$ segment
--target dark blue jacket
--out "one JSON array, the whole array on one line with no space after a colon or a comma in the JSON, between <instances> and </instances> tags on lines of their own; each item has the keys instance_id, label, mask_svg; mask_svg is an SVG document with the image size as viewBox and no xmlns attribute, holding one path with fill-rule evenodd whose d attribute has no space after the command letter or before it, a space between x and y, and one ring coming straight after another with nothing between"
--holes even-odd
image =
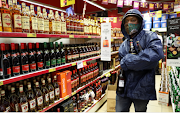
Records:
<instances>
[{"instance_id":1,"label":"dark blue jacket","mask_svg":"<svg viewBox=\"0 0 180 113\"><path fill-rule=\"evenodd\" d=\"M135 9L130 9L125 15L122 22L121 29L121 30L123 34L127 39L122 43L119 49L120 64L122 69L124 70L125 78L126 76L125 86L125 90L123 94L117 94L123 97L128 97L133 99L150 100L156 100L155 80L155 68L157 65L159 60L164 57L163 53L163 49L162 46L161 41L158 37L157 34L150 31L147 31L143 30L144 25L143 21L140 30L137 35L133 37L133 44L136 51L138 51L138 47L137 46L136 41L138 41L142 48L142 51L135 55L129 53L130 45L129 39L130 39L129 35L126 32L123 23L124 19L127 15L129 13L133 13L138 15L142 17L141 13L137 10Z\"/></svg>"}]
</instances>

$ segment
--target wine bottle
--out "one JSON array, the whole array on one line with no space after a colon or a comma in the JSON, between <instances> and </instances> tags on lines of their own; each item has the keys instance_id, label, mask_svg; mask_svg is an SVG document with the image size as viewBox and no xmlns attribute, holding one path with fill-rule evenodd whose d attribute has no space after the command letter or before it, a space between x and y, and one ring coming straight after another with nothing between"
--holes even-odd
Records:
<instances>
[{"instance_id":1,"label":"wine bottle","mask_svg":"<svg viewBox=\"0 0 180 113\"><path fill-rule=\"evenodd\" d=\"M58 42L55 42L56 52L56 65L59 66L61 65L61 54L59 50L59 47Z\"/></svg>"},{"instance_id":2,"label":"wine bottle","mask_svg":"<svg viewBox=\"0 0 180 113\"><path fill-rule=\"evenodd\" d=\"M21 60L22 70L22 74L30 72L29 71L29 67L28 58L26 54L25 47L24 43L21 43Z\"/></svg>"},{"instance_id":3,"label":"wine bottle","mask_svg":"<svg viewBox=\"0 0 180 113\"><path fill-rule=\"evenodd\" d=\"M60 93L59 84L57 82L57 76L54 76L54 81L53 85L55 90L55 100L59 100L60 98Z\"/></svg>"},{"instance_id":4,"label":"wine bottle","mask_svg":"<svg viewBox=\"0 0 180 113\"><path fill-rule=\"evenodd\" d=\"M50 60L51 67L55 67L56 65L56 55L54 50L54 46L53 42L50 42L50 56L51 62Z\"/></svg>"},{"instance_id":5,"label":"wine bottle","mask_svg":"<svg viewBox=\"0 0 180 113\"><path fill-rule=\"evenodd\" d=\"M31 87L31 83L29 81L28 84L28 90L27 95L29 110L29 112L36 112L37 111L36 108L36 104L35 95Z\"/></svg>"},{"instance_id":6,"label":"wine bottle","mask_svg":"<svg viewBox=\"0 0 180 113\"><path fill-rule=\"evenodd\" d=\"M32 49L32 43L28 43L29 47L29 60L30 70L31 72L36 71L36 59L34 53Z\"/></svg>"},{"instance_id":7,"label":"wine bottle","mask_svg":"<svg viewBox=\"0 0 180 113\"><path fill-rule=\"evenodd\" d=\"M5 106L6 108L6 112L11 112L9 98L8 100L5 96L5 90L1 90L1 94L2 102Z\"/></svg>"},{"instance_id":8,"label":"wine bottle","mask_svg":"<svg viewBox=\"0 0 180 113\"><path fill-rule=\"evenodd\" d=\"M50 60L49 51L47 47L47 43L45 41L44 44L44 68L46 69L50 68Z\"/></svg>"},{"instance_id":9,"label":"wine bottle","mask_svg":"<svg viewBox=\"0 0 180 113\"><path fill-rule=\"evenodd\" d=\"M54 103L54 88L52 84L51 83L51 78L49 76L48 80L47 89L48 87L50 98L50 102L49 100L50 104L52 104Z\"/></svg>"},{"instance_id":10,"label":"wine bottle","mask_svg":"<svg viewBox=\"0 0 180 113\"><path fill-rule=\"evenodd\" d=\"M125 77L122 69L121 68L120 73L118 77L117 90L117 92L121 94L124 93L125 81Z\"/></svg>"},{"instance_id":11,"label":"wine bottle","mask_svg":"<svg viewBox=\"0 0 180 113\"><path fill-rule=\"evenodd\" d=\"M13 43L11 43L11 47L12 53L11 51L12 65L12 76L16 76L20 74L20 66L19 59L16 52L15 51L15 44Z\"/></svg>"},{"instance_id":12,"label":"wine bottle","mask_svg":"<svg viewBox=\"0 0 180 113\"><path fill-rule=\"evenodd\" d=\"M65 52L65 47L62 42L60 42L61 50L61 65L65 64L66 63Z\"/></svg>"},{"instance_id":13,"label":"wine bottle","mask_svg":"<svg viewBox=\"0 0 180 113\"><path fill-rule=\"evenodd\" d=\"M36 56L37 66L37 70L39 70L43 69L43 58L41 57L43 57L39 48L39 43L36 43L36 52L37 50Z\"/></svg>"}]
</instances>

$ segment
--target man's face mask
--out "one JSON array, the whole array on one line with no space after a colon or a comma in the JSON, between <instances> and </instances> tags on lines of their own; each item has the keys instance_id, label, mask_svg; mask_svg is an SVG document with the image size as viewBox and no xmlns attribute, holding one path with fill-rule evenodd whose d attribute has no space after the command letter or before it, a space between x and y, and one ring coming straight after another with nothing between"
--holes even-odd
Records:
<instances>
[{"instance_id":1,"label":"man's face mask","mask_svg":"<svg viewBox=\"0 0 180 113\"><path fill-rule=\"evenodd\" d=\"M137 33L140 27L140 24L136 24L128 23L128 26L125 27L125 29L128 35L133 35L131 34Z\"/></svg>"}]
</instances>

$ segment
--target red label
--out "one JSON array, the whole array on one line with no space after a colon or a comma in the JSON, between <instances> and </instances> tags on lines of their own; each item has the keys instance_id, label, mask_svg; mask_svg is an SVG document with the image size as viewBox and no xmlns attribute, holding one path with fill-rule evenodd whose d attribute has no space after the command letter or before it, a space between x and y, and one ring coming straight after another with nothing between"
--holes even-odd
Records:
<instances>
[{"instance_id":1,"label":"red label","mask_svg":"<svg viewBox=\"0 0 180 113\"><path fill-rule=\"evenodd\" d=\"M13 66L13 73L20 73L20 66Z\"/></svg>"},{"instance_id":2,"label":"red label","mask_svg":"<svg viewBox=\"0 0 180 113\"><path fill-rule=\"evenodd\" d=\"M32 70L36 70L36 63L32 63L34 64L30 64L30 69Z\"/></svg>"},{"instance_id":3,"label":"red label","mask_svg":"<svg viewBox=\"0 0 180 113\"><path fill-rule=\"evenodd\" d=\"M11 54L11 57L16 57L18 55L14 54Z\"/></svg>"},{"instance_id":4,"label":"red label","mask_svg":"<svg viewBox=\"0 0 180 113\"><path fill-rule=\"evenodd\" d=\"M11 67L10 67L8 68L7 69L7 75L11 75Z\"/></svg>"},{"instance_id":5,"label":"red label","mask_svg":"<svg viewBox=\"0 0 180 113\"><path fill-rule=\"evenodd\" d=\"M39 51L35 54L41 54L41 52Z\"/></svg>"},{"instance_id":6,"label":"red label","mask_svg":"<svg viewBox=\"0 0 180 113\"><path fill-rule=\"evenodd\" d=\"M18 52L17 55L20 55Z\"/></svg>"},{"instance_id":7,"label":"red label","mask_svg":"<svg viewBox=\"0 0 180 113\"><path fill-rule=\"evenodd\" d=\"M30 55L34 55L34 53L32 52L30 53L28 54Z\"/></svg>"},{"instance_id":8,"label":"red label","mask_svg":"<svg viewBox=\"0 0 180 113\"><path fill-rule=\"evenodd\" d=\"M9 52L7 55L8 56L10 56Z\"/></svg>"},{"instance_id":9,"label":"red label","mask_svg":"<svg viewBox=\"0 0 180 113\"><path fill-rule=\"evenodd\" d=\"M29 71L29 65L27 63L26 65L22 65L22 71Z\"/></svg>"},{"instance_id":10,"label":"red label","mask_svg":"<svg viewBox=\"0 0 180 113\"><path fill-rule=\"evenodd\" d=\"M43 68L43 62L39 62L37 63L38 67L39 68Z\"/></svg>"},{"instance_id":11,"label":"red label","mask_svg":"<svg viewBox=\"0 0 180 113\"><path fill-rule=\"evenodd\" d=\"M25 56L27 54L25 53L21 53L21 56Z\"/></svg>"}]
</instances>

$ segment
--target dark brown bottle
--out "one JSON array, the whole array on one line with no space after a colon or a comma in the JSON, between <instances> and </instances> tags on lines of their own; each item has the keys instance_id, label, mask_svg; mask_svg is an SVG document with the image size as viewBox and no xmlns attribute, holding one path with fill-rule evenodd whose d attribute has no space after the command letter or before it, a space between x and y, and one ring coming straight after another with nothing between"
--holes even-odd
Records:
<instances>
[{"instance_id":1,"label":"dark brown bottle","mask_svg":"<svg viewBox=\"0 0 180 113\"><path fill-rule=\"evenodd\" d=\"M81 104L81 111L82 113L85 109L85 101L83 96L83 92L80 92L80 96Z\"/></svg>"},{"instance_id":2,"label":"dark brown bottle","mask_svg":"<svg viewBox=\"0 0 180 113\"><path fill-rule=\"evenodd\" d=\"M86 45L85 44L81 44L83 45L83 50L84 56L83 54L83 59L86 59L88 54L86 50Z\"/></svg>"},{"instance_id":3,"label":"dark brown bottle","mask_svg":"<svg viewBox=\"0 0 180 113\"><path fill-rule=\"evenodd\" d=\"M77 69L75 69L75 73L77 78L77 82L76 80L77 84L76 90L77 89L80 87L79 82L80 84L79 76L77 72Z\"/></svg>"},{"instance_id":4,"label":"dark brown bottle","mask_svg":"<svg viewBox=\"0 0 180 113\"><path fill-rule=\"evenodd\" d=\"M78 71L80 73L78 74L80 79L78 80L80 81L79 84L80 82L79 86L82 87L83 85L83 76L80 68Z\"/></svg>"},{"instance_id":5,"label":"dark brown bottle","mask_svg":"<svg viewBox=\"0 0 180 113\"><path fill-rule=\"evenodd\" d=\"M19 110L19 106L18 105L19 101L18 103L18 97L15 92L15 87L11 87L11 94L9 100L10 98L10 106L11 112L18 112Z\"/></svg>"},{"instance_id":6,"label":"dark brown bottle","mask_svg":"<svg viewBox=\"0 0 180 113\"><path fill-rule=\"evenodd\" d=\"M10 106L10 102L8 98L6 98L5 94L5 90L1 90L1 98L2 102L5 106L6 110L6 112L11 112Z\"/></svg>"},{"instance_id":7,"label":"dark brown bottle","mask_svg":"<svg viewBox=\"0 0 180 113\"><path fill-rule=\"evenodd\" d=\"M141 50L142 52L142 48L138 40L136 43L138 47L138 54Z\"/></svg>"},{"instance_id":8,"label":"dark brown bottle","mask_svg":"<svg viewBox=\"0 0 180 113\"><path fill-rule=\"evenodd\" d=\"M29 65L28 58L26 54L25 45L24 43L21 43L21 60L22 70L22 74L30 72L29 71Z\"/></svg>"},{"instance_id":9,"label":"dark brown bottle","mask_svg":"<svg viewBox=\"0 0 180 113\"><path fill-rule=\"evenodd\" d=\"M28 88L27 95L29 110L29 112L36 112L37 110L36 109L36 104L37 106L36 101L35 95L32 89L31 88L31 84L32 83L28 82Z\"/></svg>"},{"instance_id":10,"label":"dark brown bottle","mask_svg":"<svg viewBox=\"0 0 180 113\"><path fill-rule=\"evenodd\" d=\"M77 77L79 76L76 76L76 71L77 70L73 69L74 82L74 91L77 90Z\"/></svg>"},{"instance_id":11,"label":"dark brown bottle","mask_svg":"<svg viewBox=\"0 0 180 113\"><path fill-rule=\"evenodd\" d=\"M21 57L19 48L19 44L15 44L15 48L16 54L19 60L20 70L21 72Z\"/></svg>"},{"instance_id":12,"label":"dark brown bottle","mask_svg":"<svg viewBox=\"0 0 180 113\"><path fill-rule=\"evenodd\" d=\"M73 74L71 76L71 84L72 92L76 91L75 90L75 84L74 86L75 82L75 77L74 79L75 75L75 70L73 70Z\"/></svg>"},{"instance_id":13,"label":"dark brown bottle","mask_svg":"<svg viewBox=\"0 0 180 113\"><path fill-rule=\"evenodd\" d=\"M99 97L98 92L99 91L98 87L98 83L96 81L95 86L95 90L96 88L95 93L95 100L96 100L100 99L97 97Z\"/></svg>"},{"instance_id":14,"label":"dark brown bottle","mask_svg":"<svg viewBox=\"0 0 180 113\"><path fill-rule=\"evenodd\" d=\"M75 96L73 96L73 100L74 112L78 112L76 100Z\"/></svg>"},{"instance_id":15,"label":"dark brown bottle","mask_svg":"<svg viewBox=\"0 0 180 113\"><path fill-rule=\"evenodd\" d=\"M72 62L75 62L76 60L76 53L74 47L74 45L70 45L71 51L71 56Z\"/></svg>"},{"instance_id":16,"label":"dark brown bottle","mask_svg":"<svg viewBox=\"0 0 180 113\"><path fill-rule=\"evenodd\" d=\"M45 88L45 80L42 80L42 86L41 90L43 94L43 102L44 100L43 105L44 107L48 107L49 105L49 92L47 88L46 86Z\"/></svg>"},{"instance_id":17,"label":"dark brown bottle","mask_svg":"<svg viewBox=\"0 0 180 113\"><path fill-rule=\"evenodd\" d=\"M54 85L55 93L55 100L59 100L60 98L60 93L59 84L57 82L57 76L54 76L53 87Z\"/></svg>"},{"instance_id":18,"label":"dark brown bottle","mask_svg":"<svg viewBox=\"0 0 180 113\"><path fill-rule=\"evenodd\" d=\"M80 60L84 59L84 55L82 45L83 44L79 44L79 60Z\"/></svg>"},{"instance_id":19,"label":"dark brown bottle","mask_svg":"<svg viewBox=\"0 0 180 113\"><path fill-rule=\"evenodd\" d=\"M29 49L29 62L30 70L31 72L36 71L36 58L32 49L32 43L28 43Z\"/></svg>"},{"instance_id":20,"label":"dark brown bottle","mask_svg":"<svg viewBox=\"0 0 180 113\"><path fill-rule=\"evenodd\" d=\"M82 68L82 77L83 85L86 85L86 74L84 68Z\"/></svg>"},{"instance_id":21,"label":"dark brown bottle","mask_svg":"<svg viewBox=\"0 0 180 113\"><path fill-rule=\"evenodd\" d=\"M88 108L88 104L87 101L88 103L88 98L86 92L86 90L84 90L84 96L83 94L84 100L84 108L87 109Z\"/></svg>"},{"instance_id":22,"label":"dark brown bottle","mask_svg":"<svg viewBox=\"0 0 180 113\"><path fill-rule=\"evenodd\" d=\"M41 111L43 108L43 95L40 89L39 88L39 82L36 82L36 93L35 91L36 96L37 106L37 111Z\"/></svg>"},{"instance_id":23,"label":"dark brown bottle","mask_svg":"<svg viewBox=\"0 0 180 113\"><path fill-rule=\"evenodd\" d=\"M97 56L97 52L96 54L97 49L95 43L93 43L93 48L94 52L93 50L93 56Z\"/></svg>"},{"instance_id":24,"label":"dark brown bottle","mask_svg":"<svg viewBox=\"0 0 180 113\"><path fill-rule=\"evenodd\" d=\"M121 68L120 73L118 77L117 90L117 92L121 94L124 93L125 79L125 77L122 69Z\"/></svg>"},{"instance_id":25,"label":"dark brown bottle","mask_svg":"<svg viewBox=\"0 0 180 113\"><path fill-rule=\"evenodd\" d=\"M78 112L81 112L81 101L78 93L77 95L77 100L76 98Z\"/></svg>"},{"instance_id":26,"label":"dark brown bottle","mask_svg":"<svg viewBox=\"0 0 180 113\"><path fill-rule=\"evenodd\" d=\"M72 62L72 58L70 45L67 45L67 63L68 63Z\"/></svg>"},{"instance_id":27,"label":"dark brown bottle","mask_svg":"<svg viewBox=\"0 0 180 113\"><path fill-rule=\"evenodd\" d=\"M44 68L46 69L50 68L50 58L49 51L47 47L47 43L45 41L44 44Z\"/></svg>"},{"instance_id":28,"label":"dark brown bottle","mask_svg":"<svg viewBox=\"0 0 180 113\"><path fill-rule=\"evenodd\" d=\"M11 62L12 66L12 76L15 76L20 75L20 66L19 59L15 50L15 44L13 43L11 43L11 47L12 53L11 51L12 64Z\"/></svg>"},{"instance_id":29,"label":"dark brown bottle","mask_svg":"<svg viewBox=\"0 0 180 113\"><path fill-rule=\"evenodd\" d=\"M2 103L1 97L0 99L0 112L6 112L6 108L4 104L5 103Z\"/></svg>"},{"instance_id":30,"label":"dark brown bottle","mask_svg":"<svg viewBox=\"0 0 180 113\"><path fill-rule=\"evenodd\" d=\"M49 94L50 98L49 103L52 104L54 103L54 97L55 99L54 94L54 88L52 84L51 83L51 78L49 76L48 81L47 87L49 91Z\"/></svg>"},{"instance_id":31,"label":"dark brown bottle","mask_svg":"<svg viewBox=\"0 0 180 113\"><path fill-rule=\"evenodd\" d=\"M65 64L66 62L65 51L65 47L62 42L60 42L61 50L61 65Z\"/></svg>"},{"instance_id":32,"label":"dark brown bottle","mask_svg":"<svg viewBox=\"0 0 180 113\"><path fill-rule=\"evenodd\" d=\"M84 44L85 46L86 54L86 58L92 57L91 56L91 50L89 46L89 43Z\"/></svg>"},{"instance_id":33,"label":"dark brown bottle","mask_svg":"<svg viewBox=\"0 0 180 113\"><path fill-rule=\"evenodd\" d=\"M19 88L19 93L20 91L19 98L19 104L20 112L28 112L28 101L26 96L24 92L23 91L23 85L20 85Z\"/></svg>"},{"instance_id":34,"label":"dark brown bottle","mask_svg":"<svg viewBox=\"0 0 180 113\"><path fill-rule=\"evenodd\" d=\"M37 70L39 70L43 69L43 58L41 57L43 57L40 50L39 45L39 43L36 43L36 52L37 50L36 54L37 68Z\"/></svg>"},{"instance_id":35,"label":"dark brown bottle","mask_svg":"<svg viewBox=\"0 0 180 113\"><path fill-rule=\"evenodd\" d=\"M90 88L88 88L88 95L89 95L87 103L88 107L91 107L92 103L91 105L92 98L90 90Z\"/></svg>"},{"instance_id":36,"label":"dark brown bottle","mask_svg":"<svg viewBox=\"0 0 180 113\"><path fill-rule=\"evenodd\" d=\"M89 81L89 75L87 65L85 68L86 80L86 84L90 83L89 82L88 79Z\"/></svg>"},{"instance_id":37,"label":"dark brown bottle","mask_svg":"<svg viewBox=\"0 0 180 113\"><path fill-rule=\"evenodd\" d=\"M96 48L97 52L96 50L98 56L99 54L100 56L100 48L98 44L96 42Z\"/></svg>"}]
</instances>

